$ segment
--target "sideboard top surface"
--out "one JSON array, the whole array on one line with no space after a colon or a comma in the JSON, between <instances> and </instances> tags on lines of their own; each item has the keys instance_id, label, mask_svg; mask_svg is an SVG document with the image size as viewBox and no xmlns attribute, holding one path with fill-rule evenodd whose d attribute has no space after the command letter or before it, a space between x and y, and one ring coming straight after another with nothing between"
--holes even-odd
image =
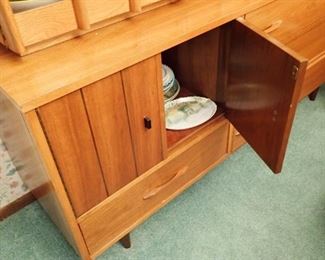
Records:
<instances>
[{"instance_id":1,"label":"sideboard top surface","mask_svg":"<svg viewBox=\"0 0 325 260\"><path fill-rule=\"evenodd\" d=\"M27 112L58 98L143 60L189 39L219 26L244 14L269 3L275 0L183 0L178 2L98 30L66 42L24 57L20 57L4 48L0 48L0 86L16 104L22 112Z\"/></svg>"}]
</instances>

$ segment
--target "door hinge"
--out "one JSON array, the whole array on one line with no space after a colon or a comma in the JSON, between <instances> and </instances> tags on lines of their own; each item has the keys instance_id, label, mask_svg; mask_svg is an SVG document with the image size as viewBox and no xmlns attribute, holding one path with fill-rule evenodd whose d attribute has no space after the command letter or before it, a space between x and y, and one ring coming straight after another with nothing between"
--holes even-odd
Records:
<instances>
[{"instance_id":1,"label":"door hinge","mask_svg":"<svg viewBox=\"0 0 325 260\"><path fill-rule=\"evenodd\" d=\"M299 69L300 68L296 65L294 65L292 69L292 78L295 80L297 80Z\"/></svg>"}]
</instances>

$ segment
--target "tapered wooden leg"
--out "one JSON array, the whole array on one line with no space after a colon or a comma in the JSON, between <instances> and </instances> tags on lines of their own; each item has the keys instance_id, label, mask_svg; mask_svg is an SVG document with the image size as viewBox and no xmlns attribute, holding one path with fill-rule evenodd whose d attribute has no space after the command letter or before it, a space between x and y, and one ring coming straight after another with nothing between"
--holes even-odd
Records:
<instances>
[{"instance_id":1,"label":"tapered wooden leg","mask_svg":"<svg viewBox=\"0 0 325 260\"><path fill-rule=\"evenodd\" d=\"M309 93L309 98L312 102L313 101L315 100L319 90L319 88L315 89L310 95Z\"/></svg>"},{"instance_id":2,"label":"tapered wooden leg","mask_svg":"<svg viewBox=\"0 0 325 260\"><path fill-rule=\"evenodd\" d=\"M123 247L128 249L129 248L131 247L131 241L130 234L128 234L121 239L120 240L119 242L121 243Z\"/></svg>"}]
</instances>

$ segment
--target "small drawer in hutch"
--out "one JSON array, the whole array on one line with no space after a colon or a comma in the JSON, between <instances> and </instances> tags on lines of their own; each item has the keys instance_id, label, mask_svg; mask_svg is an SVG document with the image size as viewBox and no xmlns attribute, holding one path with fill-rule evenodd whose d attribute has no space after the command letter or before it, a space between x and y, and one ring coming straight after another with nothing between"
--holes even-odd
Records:
<instances>
[{"instance_id":1,"label":"small drawer in hutch","mask_svg":"<svg viewBox=\"0 0 325 260\"><path fill-rule=\"evenodd\" d=\"M85 1L84 6L85 7L88 18L90 24L93 24L122 14L127 13L130 11L130 7L129 0L95 0L91 1Z\"/></svg>"},{"instance_id":2,"label":"small drawer in hutch","mask_svg":"<svg viewBox=\"0 0 325 260\"><path fill-rule=\"evenodd\" d=\"M72 1L70 0L62 0L35 8L15 12L11 7L9 0L4 0L0 6L0 21L4 37L7 40L4 42L7 47L20 54L24 54L29 46L48 40L72 31L77 30L78 26L75 17Z\"/></svg>"}]
</instances>

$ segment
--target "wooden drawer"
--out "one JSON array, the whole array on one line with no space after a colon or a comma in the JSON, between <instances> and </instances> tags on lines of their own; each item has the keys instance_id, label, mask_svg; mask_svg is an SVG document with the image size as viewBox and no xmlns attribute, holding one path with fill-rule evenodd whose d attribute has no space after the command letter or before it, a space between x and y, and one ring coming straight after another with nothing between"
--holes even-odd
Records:
<instances>
[{"instance_id":1,"label":"wooden drawer","mask_svg":"<svg viewBox=\"0 0 325 260\"><path fill-rule=\"evenodd\" d=\"M277 0L261 8L246 15L245 19L250 23L262 30L295 52L308 60L308 64L305 78L301 92L300 99L309 94L325 81L325 75L323 72L325 69L325 37L323 37L325 29L325 18L324 14L325 8L325 1L313 0L308 1L302 0L295 1Z\"/></svg>"},{"instance_id":2,"label":"wooden drawer","mask_svg":"<svg viewBox=\"0 0 325 260\"><path fill-rule=\"evenodd\" d=\"M91 255L95 256L102 252L141 223L156 211L200 178L214 165L221 160L225 158L227 151L227 144L229 125L228 121L222 117L197 133L189 143L187 143L169 156L167 159L153 168L82 216L78 220L87 245Z\"/></svg>"},{"instance_id":3,"label":"wooden drawer","mask_svg":"<svg viewBox=\"0 0 325 260\"><path fill-rule=\"evenodd\" d=\"M130 11L129 0L94 0L90 1L85 1L85 7L88 14L88 17L90 24L93 24L116 16Z\"/></svg>"},{"instance_id":4,"label":"wooden drawer","mask_svg":"<svg viewBox=\"0 0 325 260\"><path fill-rule=\"evenodd\" d=\"M77 29L77 25L71 0L64 0L49 5L27 11L22 12L14 14L15 20L22 39L23 45L28 46L40 42L44 41L63 34Z\"/></svg>"}]
</instances>

